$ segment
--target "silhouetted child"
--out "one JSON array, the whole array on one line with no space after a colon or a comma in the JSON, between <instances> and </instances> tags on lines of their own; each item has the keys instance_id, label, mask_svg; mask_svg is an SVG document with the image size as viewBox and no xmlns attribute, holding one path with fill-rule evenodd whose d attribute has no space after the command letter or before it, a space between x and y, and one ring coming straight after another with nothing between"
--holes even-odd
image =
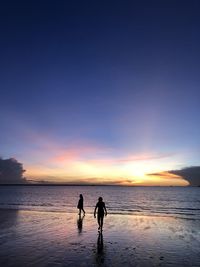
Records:
<instances>
[{"instance_id":1,"label":"silhouetted child","mask_svg":"<svg viewBox=\"0 0 200 267\"><path fill-rule=\"evenodd\" d=\"M79 209L79 215L81 215L81 212L82 210L85 216L85 212L83 208L83 196L81 193L79 197L80 197L80 198L78 202L77 208Z\"/></svg>"},{"instance_id":2,"label":"silhouetted child","mask_svg":"<svg viewBox=\"0 0 200 267\"><path fill-rule=\"evenodd\" d=\"M96 209L97 211L97 219L99 227L98 230L102 231L103 225L104 213L106 217L107 213L107 211L105 206L105 202L104 204L102 197L99 197L99 198L94 211L94 216L96 219Z\"/></svg>"}]
</instances>

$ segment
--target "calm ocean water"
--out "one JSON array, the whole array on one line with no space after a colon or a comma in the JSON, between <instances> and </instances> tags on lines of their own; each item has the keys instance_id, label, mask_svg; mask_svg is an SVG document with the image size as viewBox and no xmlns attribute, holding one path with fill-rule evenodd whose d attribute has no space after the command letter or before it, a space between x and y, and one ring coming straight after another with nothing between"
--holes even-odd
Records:
<instances>
[{"instance_id":1,"label":"calm ocean water","mask_svg":"<svg viewBox=\"0 0 200 267\"><path fill-rule=\"evenodd\" d=\"M77 203L79 198L79 194L82 193L84 197L84 207L87 213L93 213L94 207L99 196L102 196L106 204L109 214L152 215L156 215L169 216L200 220L200 188L196 187L126 187L104 186L0 186L0 209L15 209L32 210L54 212L68 212L72 213L77 212Z\"/></svg>"}]
</instances>

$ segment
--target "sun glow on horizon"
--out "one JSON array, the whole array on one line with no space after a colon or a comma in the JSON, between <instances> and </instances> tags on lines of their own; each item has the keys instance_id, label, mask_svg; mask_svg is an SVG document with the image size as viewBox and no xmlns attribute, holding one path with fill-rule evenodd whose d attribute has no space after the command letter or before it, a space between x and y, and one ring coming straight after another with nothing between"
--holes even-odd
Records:
<instances>
[{"instance_id":1,"label":"sun glow on horizon","mask_svg":"<svg viewBox=\"0 0 200 267\"><path fill-rule=\"evenodd\" d=\"M48 137L42 136L37 139L37 150L27 149L26 154L19 160L22 161L26 170L25 175L26 178L34 182L46 182L92 184L108 184L133 185L188 185L188 182L179 176L174 177L169 173L165 174L167 170L175 169L177 165L181 163L181 158L177 154L166 152L151 152L147 150L140 153L133 152L134 148L124 149L120 150L116 148L103 146L96 144L79 140L75 143L67 144L63 144ZM37 136L33 135L33 142ZM161 175L148 175L151 174L155 174L158 173Z\"/></svg>"},{"instance_id":2,"label":"sun glow on horizon","mask_svg":"<svg viewBox=\"0 0 200 267\"><path fill-rule=\"evenodd\" d=\"M40 181L70 183L103 184L101 183L109 184L134 185L143 185L147 186L158 185L165 185L167 186L172 185L185 186L189 183L180 177L181 176L171 174L166 172L166 169L169 169L167 165L157 160L153 160L149 159L133 161L120 161L115 159L106 161L107 160L97 160L93 161L89 160L72 160L66 159L66 161L63 159L55 163L55 161L53 166L46 164L46 166L38 165L32 165L28 166L27 171L27 175L28 179L34 180L35 182ZM155 175L152 173L160 173L160 175Z\"/></svg>"}]
</instances>

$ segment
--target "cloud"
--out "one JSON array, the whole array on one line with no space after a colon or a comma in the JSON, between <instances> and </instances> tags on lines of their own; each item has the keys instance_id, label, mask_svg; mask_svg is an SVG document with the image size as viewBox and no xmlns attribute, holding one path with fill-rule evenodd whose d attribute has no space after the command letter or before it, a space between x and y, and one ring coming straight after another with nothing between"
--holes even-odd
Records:
<instances>
[{"instance_id":1,"label":"cloud","mask_svg":"<svg viewBox=\"0 0 200 267\"><path fill-rule=\"evenodd\" d=\"M88 178L83 178L79 181L81 181L81 184L104 185L129 185L129 186L133 184L134 184L134 180L125 178L119 178L114 180L109 178L95 177L92 177Z\"/></svg>"},{"instance_id":2,"label":"cloud","mask_svg":"<svg viewBox=\"0 0 200 267\"><path fill-rule=\"evenodd\" d=\"M27 182L25 181L27 180L23 177L23 173L26 171L23 169L23 165L13 158L5 159L1 159L0 157L0 184L19 184Z\"/></svg>"},{"instance_id":3,"label":"cloud","mask_svg":"<svg viewBox=\"0 0 200 267\"><path fill-rule=\"evenodd\" d=\"M168 172L170 173L181 176L182 177L189 182L191 186L200 186L200 166L194 166L190 167L187 167L180 170L172 170Z\"/></svg>"},{"instance_id":4,"label":"cloud","mask_svg":"<svg viewBox=\"0 0 200 267\"><path fill-rule=\"evenodd\" d=\"M166 178L166 179L170 178L171 179L175 179L180 178L185 180L190 183L188 184L191 186L200 186L200 166L191 166L193 167L188 167L178 170L171 170L162 172L146 174L149 176L157 176L164 179Z\"/></svg>"},{"instance_id":5,"label":"cloud","mask_svg":"<svg viewBox=\"0 0 200 267\"><path fill-rule=\"evenodd\" d=\"M173 174L168 171L162 171L164 172L152 173L146 175L149 176L155 176L153 177L157 176L163 179L170 179L168 178L172 179L183 178L181 177L177 174Z\"/></svg>"},{"instance_id":6,"label":"cloud","mask_svg":"<svg viewBox=\"0 0 200 267\"><path fill-rule=\"evenodd\" d=\"M147 154L141 155L131 156L126 158L120 159L118 159L118 162L123 162L138 161L146 161L153 160L157 159L156 160L170 157L174 155L174 153L162 153L164 154L151 155Z\"/></svg>"},{"instance_id":7,"label":"cloud","mask_svg":"<svg viewBox=\"0 0 200 267\"><path fill-rule=\"evenodd\" d=\"M89 178L83 177L74 177L68 176L62 177L58 182L58 177L54 176L42 175L44 176L39 176L37 180L33 179L29 179L28 182L30 182L32 184L56 184L75 185L120 185L125 186L129 185L134 185L135 181L132 179L123 178L119 178L114 180L109 178L97 177L87 177Z\"/></svg>"},{"instance_id":8,"label":"cloud","mask_svg":"<svg viewBox=\"0 0 200 267\"><path fill-rule=\"evenodd\" d=\"M54 151L55 156L51 158L51 161L55 163L63 163L76 160L80 160L86 158L91 158L99 156L101 156L107 153L109 149L108 148L91 145L85 144L81 144L77 145L71 145L66 148L56 148L58 149Z\"/></svg>"},{"instance_id":9,"label":"cloud","mask_svg":"<svg viewBox=\"0 0 200 267\"><path fill-rule=\"evenodd\" d=\"M87 162L96 166L106 166L110 167L115 166L124 166L124 167L129 165L132 170L133 170L133 174L134 170L139 169L143 170L144 173L146 173L146 168L142 167L142 163L143 165L147 163L148 163L148 167L154 163L156 163L154 165L158 165L158 162L163 160L169 157L171 157L175 155L174 153L166 153L154 154L146 153L144 154L139 154L125 155L120 157L116 157L112 154L108 155L108 154L104 156L106 157L101 158L89 159L86 160Z\"/></svg>"},{"instance_id":10,"label":"cloud","mask_svg":"<svg viewBox=\"0 0 200 267\"><path fill-rule=\"evenodd\" d=\"M172 173L169 171L160 171L162 172L150 173L146 175L147 177L149 176L151 180L152 183L157 181L158 183L159 181L160 185L175 186L188 186L189 184L189 182L181 176L177 174L173 173Z\"/></svg>"}]
</instances>

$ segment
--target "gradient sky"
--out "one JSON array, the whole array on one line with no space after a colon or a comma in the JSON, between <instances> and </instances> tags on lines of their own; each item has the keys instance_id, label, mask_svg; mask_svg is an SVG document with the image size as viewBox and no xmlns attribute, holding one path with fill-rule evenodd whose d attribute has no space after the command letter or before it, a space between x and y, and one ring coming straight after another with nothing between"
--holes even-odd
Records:
<instances>
[{"instance_id":1,"label":"gradient sky","mask_svg":"<svg viewBox=\"0 0 200 267\"><path fill-rule=\"evenodd\" d=\"M108 183L146 185L187 185L186 181L175 175L168 174L167 171L200 164L200 15L200 4L198 0L179 1L173 0L153 1L49 1L34 1L2 1L0 9L0 74L0 156L4 158L14 157L21 162L26 170L25 176L29 179L61 182ZM147 174L165 172L160 176Z\"/></svg>"}]
</instances>

